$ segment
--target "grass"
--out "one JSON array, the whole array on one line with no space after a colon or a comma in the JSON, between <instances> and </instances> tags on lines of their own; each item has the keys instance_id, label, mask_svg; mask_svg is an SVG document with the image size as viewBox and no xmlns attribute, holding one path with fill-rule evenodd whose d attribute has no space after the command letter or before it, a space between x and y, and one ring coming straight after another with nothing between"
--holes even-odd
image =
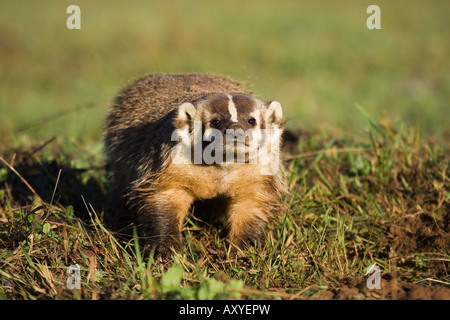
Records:
<instances>
[{"instance_id":1,"label":"grass","mask_svg":"<svg viewBox=\"0 0 450 320\"><path fill-rule=\"evenodd\" d=\"M101 1L77 1L82 13L82 30L72 31L65 28L67 6L73 2L44 0L37 2L6 2L0 12L0 255L0 299L210 299L229 298L252 299L333 299L410 298L419 291L429 298L449 287L450 244L449 129L447 120L450 79L448 71L448 4L438 1L424 5L420 1L398 2L381 2L382 30L370 31L366 27L368 1L302 1L216 2L197 0L171 2L135 0L124 4ZM183 233L185 246L166 266L141 255L136 238L124 243L102 225L106 188L101 128L107 109L118 90L131 79L152 72L207 72L224 74L243 81L262 100L278 99L282 104L289 130L284 155L290 192L284 200L287 209L275 213L266 231L266 241L255 249L230 255L226 242L213 229L201 228L195 218L187 219ZM382 269L382 291L369 291L365 286L367 268L375 264ZM68 271L73 264L80 267L81 289L67 289Z\"/></svg>"},{"instance_id":2,"label":"grass","mask_svg":"<svg viewBox=\"0 0 450 320\"><path fill-rule=\"evenodd\" d=\"M5 3L0 13L1 60L0 135L12 137L17 143L29 140L30 136L47 139L55 134L75 138L90 146L101 139L101 127L106 110L117 91L130 80L146 73L163 72L207 72L224 74L243 81L263 100L278 99L282 104L291 128L302 126L315 130L322 127L334 134L364 135L365 120L358 112L355 104L361 105L378 118L384 109L397 127L402 122L418 124L425 135L442 135L449 131L446 118L438 116L446 114L448 108L450 79L448 73L447 4L438 1L425 5L420 1L409 1L407 11L403 3L391 2L380 3L382 14L382 30L371 31L366 28L366 9L373 2L349 0L337 3L326 1L260 1L257 5L235 1L213 3L198 0L173 2L132 0L128 5L103 1L78 1L82 17L82 30L66 29L66 9L70 1L48 1ZM45 125L58 114L58 120Z\"/></svg>"},{"instance_id":3,"label":"grass","mask_svg":"<svg viewBox=\"0 0 450 320\"><path fill-rule=\"evenodd\" d=\"M319 298L326 292L338 292L346 278L365 279L367 268L376 263L384 274L395 274L397 281L450 285L449 266L450 262L448 221L450 204L448 148L423 139L411 128L397 131L383 124L370 120L370 131L366 141L337 140L321 132L298 134L299 154L285 154L290 193L285 199L288 208L281 212L276 212L266 232L267 241L256 248L230 255L225 239L220 238L214 229L200 228L194 218L187 219L183 232L185 247L165 265L142 256L136 236L128 242L120 241L102 225L102 209L88 202L103 193L89 186L89 177L104 189L101 168L89 172L80 170L69 158L58 159L53 169L42 156L43 150L34 154L27 149L6 151L3 158L0 218L0 274L4 285L0 291L3 298L24 299L56 298L61 299L199 299L241 298L245 299L272 298L294 299ZM81 289L67 289L67 267L77 264L81 271ZM68 182L79 200L64 198ZM35 186L47 174L51 182ZM419 219L421 226L409 223L410 219ZM54 140L54 148L61 148Z\"/></svg>"}]
</instances>

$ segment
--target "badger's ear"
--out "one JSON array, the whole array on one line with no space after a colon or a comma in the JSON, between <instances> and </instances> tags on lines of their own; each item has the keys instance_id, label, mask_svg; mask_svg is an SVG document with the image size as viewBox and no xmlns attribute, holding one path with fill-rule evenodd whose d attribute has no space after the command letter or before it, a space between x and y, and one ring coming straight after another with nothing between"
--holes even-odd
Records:
<instances>
[{"instance_id":1,"label":"badger's ear","mask_svg":"<svg viewBox=\"0 0 450 320\"><path fill-rule=\"evenodd\" d=\"M177 118L181 120L187 120L195 118L196 112L197 112L196 107L191 103L187 102L182 104L178 107L178 109Z\"/></svg>"},{"instance_id":2,"label":"badger's ear","mask_svg":"<svg viewBox=\"0 0 450 320\"><path fill-rule=\"evenodd\" d=\"M190 121L195 119L197 114L197 110L195 106L191 103L187 102L180 105L177 110L175 121L175 126L180 129L184 127L189 124Z\"/></svg>"},{"instance_id":3,"label":"badger's ear","mask_svg":"<svg viewBox=\"0 0 450 320\"><path fill-rule=\"evenodd\" d=\"M283 124L283 116L281 104L277 101L274 101L267 103L266 116L266 120L269 126L273 124L280 126L284 125Z\"/></svg>"}]
</instances>

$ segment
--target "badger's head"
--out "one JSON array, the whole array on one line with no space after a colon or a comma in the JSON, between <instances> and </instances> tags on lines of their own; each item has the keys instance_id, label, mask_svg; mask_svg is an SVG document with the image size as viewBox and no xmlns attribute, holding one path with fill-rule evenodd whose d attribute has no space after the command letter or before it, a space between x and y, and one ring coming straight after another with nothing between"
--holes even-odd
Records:
<instances>
[{"instance_id":1,"label":"badger's head","mask_svg":"<svg viewBox=\"0 0 450 320\"><path fill-rule=\"evenodd\" d=\"M181 139L185 150L188 146L194 152L190 154L195 163L212 164L220 164L224 162L251 163L256 163L258 157L265 157L275 149L278 153L281 133L284 125L281 104L276 101L264 103L247 94L239 93L237 94L213 94L193 103L188 102L181 104L178 108L174 123L178 135Z\"/></svg>"}]
</instances>

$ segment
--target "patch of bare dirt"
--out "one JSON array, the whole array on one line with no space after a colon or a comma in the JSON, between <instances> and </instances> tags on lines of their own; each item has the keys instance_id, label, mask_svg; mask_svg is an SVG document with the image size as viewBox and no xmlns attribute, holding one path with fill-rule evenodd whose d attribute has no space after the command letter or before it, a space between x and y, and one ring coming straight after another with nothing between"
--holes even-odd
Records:
<instances>
[{"instance_id":1,"label":"patch of bare dirt","mask_svg":"<svg viewBox=\"0 0 450 320\"><path fill-rule=\"evenodd\" d=\"M414 283L398 280L392 276L392 274L387 273L382 276L380 283L380 289L374 288L370 290L366 283L367 279L362 277L354 277L344 279L340 287L332 290L319 291L312 296L311 299L344 300L361 300L374 299L397 300L450 300L450 288L439 284L429 285L418 283Z\"/></svg>"},{"instance_id":2,"label":"patch of bare dirt","mask_svg":"<svg viewBox=\"0 0 450 320\"><path fill-rule=\"evenodd\" d=\"M450 211L444 217L440 219L425 213L409 215L404 217L396 224L391 225L389 229L392 239L392 246L398 255L408 255L419 252L432 252L441 249L450 248L450 235L449 231L450 217Z\"/></svg>"}]
</instances>

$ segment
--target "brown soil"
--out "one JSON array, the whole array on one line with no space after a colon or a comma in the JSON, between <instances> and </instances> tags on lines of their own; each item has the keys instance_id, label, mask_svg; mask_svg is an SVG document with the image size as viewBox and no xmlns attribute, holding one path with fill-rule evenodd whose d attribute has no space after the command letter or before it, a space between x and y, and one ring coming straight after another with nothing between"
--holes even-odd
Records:
<instances>
[{"instance_id":1,"label":"brown soil","mask_svg":"<svg viewBox=\"0 0 450 320\"><path fill-rule=\"evenodd\" d=\"M420 283L414 283L403 281L398 281L392 274L386 273L381 278L380 285L380 289L369 289L366 284L367 279L362 277L355 277L342 280L340 288L332 290L319 291L309 298L316 299L352 300L378 299L401 300L450 300L450 288L438 284Z\"/></svg>"},{"instance_id":2,"label":"brown soil","mask_svg":"<svg viewBox=\"0 0 450 320\"><path fill-rule=\"evenodd\" d=\"M450 223L450 209L441 220L426 213L421 213L405 216L396 225L392 225L388 228L392 239L392 245L396 252L401 255L410 255L419 252L431 252L436 251L437 248L450 248L450 235L449 231Z\"/></svg>"}]
</instances>

